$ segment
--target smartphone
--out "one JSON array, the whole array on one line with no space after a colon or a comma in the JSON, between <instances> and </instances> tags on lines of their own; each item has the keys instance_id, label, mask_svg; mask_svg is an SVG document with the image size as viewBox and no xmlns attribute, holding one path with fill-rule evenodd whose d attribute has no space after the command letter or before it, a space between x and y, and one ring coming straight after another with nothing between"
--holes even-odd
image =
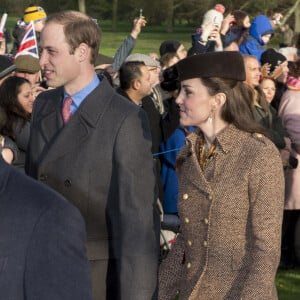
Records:
<instances>
[{"instance_id":1,"label":"smartphone","mask_svg":"<svg viewBox=\"0 0 300 300\"><path fill-rule=\"evenodd\" d=\"M219 26L217 22L217 17L214 17L213 21L213 25L218 28Z\"/></svg>"}]
</instances>

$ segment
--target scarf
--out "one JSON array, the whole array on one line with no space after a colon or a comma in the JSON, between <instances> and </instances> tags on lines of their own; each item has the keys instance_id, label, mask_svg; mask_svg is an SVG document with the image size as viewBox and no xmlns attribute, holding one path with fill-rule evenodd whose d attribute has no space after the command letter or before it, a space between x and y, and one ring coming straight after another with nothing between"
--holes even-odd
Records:
<instances>
[{"instance_id":1,"label":"scarf","mask_svg":"<svg viewBox=\"0 0 300 300\"><path fill-rule=\"evenodd\" d=\"M300 91L300 80L297 78L290 76L289 76L287 80L287 88L290 90L296 91Z\"/></svg>"}]
</instances>

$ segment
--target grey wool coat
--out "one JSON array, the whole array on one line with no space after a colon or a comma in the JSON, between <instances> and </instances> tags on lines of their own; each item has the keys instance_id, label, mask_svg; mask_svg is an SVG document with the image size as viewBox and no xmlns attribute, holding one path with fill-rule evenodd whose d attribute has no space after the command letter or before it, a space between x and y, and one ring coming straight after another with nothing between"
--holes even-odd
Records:
<instances>
[{"instance_id":1,"label":"grey wool coat","mask_svg":"<svg viewBox=\"0 0 300 300\"><path fill-rule=\"evenodd\" d=\"M27 174L41 181L59 192L79 209L86 223L87 237L87 254L91 265L93 300L147 300L156 298L159 245L159 216L156 210L155 181L151 151L151 136L147 118L142 109L123 98L112 88L104 77L99 86L88 95L66 125L62 126L61 108L63 88L54 89L40 94L34 106L26 168Z\"/></svg>"},{"instance_id":2,"label":"grey wool coat","mask_svg":"<svg viewBox=\"0 0 300 300\"><path fill-rule=\"evenodd\" d=\"M255 299L272 300L277 299L277 294L274 282L280 256L281 227L284 198L284 184L282 163L278 151L272 142L260 134L252 134L240 131L234 125L230 125L217 136L217 155L208 164L203 174L196 157L195 146L197 138L197 133L193 133L187 137L187 144L177 157L180 188L179 193L179 214L181 221L181 231L175 244L167 257L160 266L159 287L159 300L173 299L179 290L179 300Z\"/></svg>"}]
</instances>

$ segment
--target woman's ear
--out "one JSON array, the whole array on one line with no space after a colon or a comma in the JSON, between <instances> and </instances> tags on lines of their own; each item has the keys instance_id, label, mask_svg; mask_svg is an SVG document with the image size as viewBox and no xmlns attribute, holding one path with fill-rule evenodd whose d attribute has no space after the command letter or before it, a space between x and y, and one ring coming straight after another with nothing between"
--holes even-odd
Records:
<instances>
[{"instance_id":1,"label":"woman's ear","mask_svg":"<svg viewBox=\"0 0 300 300\"><path fill-rule=\"evenodd\" d=\"M215 98L214 105L215 105L215 109L216 108L222 107L225 104L226 100L226 95L223 93L217 93L214 98Z\"/></svg>"}]
</instances>

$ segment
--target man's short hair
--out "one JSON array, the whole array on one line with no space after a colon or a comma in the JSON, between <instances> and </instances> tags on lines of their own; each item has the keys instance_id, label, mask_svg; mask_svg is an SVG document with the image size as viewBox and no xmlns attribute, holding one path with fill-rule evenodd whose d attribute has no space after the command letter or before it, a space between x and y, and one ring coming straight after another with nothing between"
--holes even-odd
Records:
<instances>
[{"instance_id":1,"label":"man's short hair","mask_svg":"<svg viewBox=\"0 0 300 300\"><path fill-rule=\"evenodd\" d=\"M146 65L143 61L130 61L123 63L119 71L119 75L120 85L121 89L126 91L127 90L131 87L132 82L142 76L141 67Z\"/></svg>"},{"instance_id":2,"label":"man's short hair","mask_svg":"<svg viewBox=\"0 0 300 300\"><path fill-rule=\"evenodd\" d=\"M91 49L91 64L95 64L98 54L102 35L100 27L96 24L94 20L85 14L77 11L61 11L63 12L58 12L51 15L46 19L46 25L50 23L55 23L59 24L63 26L66 40L69 45L71 55L75 50L81 43L87 44Z\"/></svg>"}]
</instances>

